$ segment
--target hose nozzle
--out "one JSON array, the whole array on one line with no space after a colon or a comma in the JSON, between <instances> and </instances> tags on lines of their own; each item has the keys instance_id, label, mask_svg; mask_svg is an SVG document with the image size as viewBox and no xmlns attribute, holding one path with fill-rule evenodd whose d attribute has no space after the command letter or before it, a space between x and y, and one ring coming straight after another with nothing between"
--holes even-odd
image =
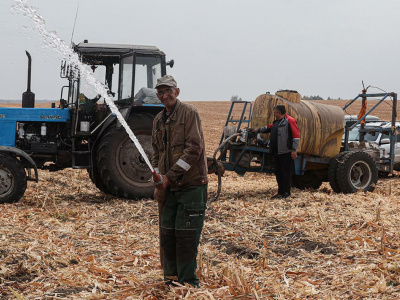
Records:
<instances>
[{"instance_id":1,"label":"hose nozzle","mask_svg":"<svg viewBox=\"0 0 400 300\"><path fill-rule=\"evenodd\" d=\"M150 173L152 173L152 181L155 186L159 186L163 184L163 178L159 173L158 174L156 170L154 170Z\"/></svg>"}]
</instances>

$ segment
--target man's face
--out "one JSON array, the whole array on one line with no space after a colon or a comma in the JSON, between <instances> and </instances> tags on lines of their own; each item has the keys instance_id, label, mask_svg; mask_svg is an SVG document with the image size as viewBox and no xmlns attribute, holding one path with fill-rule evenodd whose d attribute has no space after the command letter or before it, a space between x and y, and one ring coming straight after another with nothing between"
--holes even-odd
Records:
<instances>
[{"instance_id":1,"label":"man's face","mask_svg":"<svg viewBox=\"0 0 400 300\"><path fill-rule=\"evenodd\" d=\"M273 114L276 120L278 120L282 119L284 115L282 114L281 113L279 110L275 110L274 108L273 113Z\"/></svg>"},{"instance_id":2,"label":"man's face","mask_svg":"<svg viewBox=\"0 0 400 300\"><path fill-rule=\"evenodd\" d=\"M158 98L165 107L168 112L173 108L176 103L178 97L180 92L179 88L172 87L168 86L160 86L158 87L157 88L157 96Z\"/></svg>"}]
</instances>

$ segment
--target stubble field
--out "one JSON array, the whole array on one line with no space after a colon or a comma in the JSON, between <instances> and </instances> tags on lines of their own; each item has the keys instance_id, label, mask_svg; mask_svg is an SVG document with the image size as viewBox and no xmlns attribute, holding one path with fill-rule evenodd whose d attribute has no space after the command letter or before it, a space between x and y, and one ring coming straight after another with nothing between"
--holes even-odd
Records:
<instances>
[{"instance_id":1,"label":"stubble field","mask_svg":"<svg viewBox=\"0 0 400 300\"><path fill-rule=\"evenodd\" d=\"M276 193L275 177L263 174L247 174L243 177L227 172L222 179L222 192L219 200L209 205L198 255L200 287L196 289L183 286L167 287L163 284L159 260L157 206L154 200L131 201L110 197L98 191L91 182L85 171L68 169L58 172L39 171L40 183L29 183L25 195L20 202L0 206L0 299L262 299L365 299L394 299L400 297L400 215L400 178L398 174L379 180L375 192L346 195L333 193L328 183L324 183L318 191L301 191L293 188L291 199L270 200L269 197ZM194 102L202 118L208 156L211 156L218 144L230 104L229 102ZM386 120L390 118L391 107L389 102L380 106L374 114ZM212 174L209 186L210 197L216 193L217 179ZM347 101L318 101L343 106ZM359 108L354 107L348 114L357 114Z\"/></svg>"}]
</instances>

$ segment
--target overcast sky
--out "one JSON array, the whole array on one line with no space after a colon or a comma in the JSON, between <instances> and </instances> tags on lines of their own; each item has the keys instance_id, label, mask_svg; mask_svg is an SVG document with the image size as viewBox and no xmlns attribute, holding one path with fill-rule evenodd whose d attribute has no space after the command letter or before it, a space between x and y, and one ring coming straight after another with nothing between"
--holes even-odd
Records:
<instances>
[{"instance_id":1,"label":"overcast sky","mask_svg":"<svg viewBox=\"0 0 400 300\"><path fill-rule=\"evenodd\" d=\"M232 95L237 95L246 100L253 100L259 95L268 91L275 92L280 89L295 89L303 95L319 95L325 98L352 98L361 91L363 79L365 84L379 87L387 91L400 92L400 82L397 69L400 61L400 1L396 0L206 0L199 1L185 0L145 0L140 1L72 0L66 1L28 0L29 4L36 7L45 20L48 29L54 31L69 44L78 3L79 9L73 41L77 44L87 38L91 42L155 45L167 54L167 60L175 59L175 67L167 71L176 78L181 89L180 100L230 100ZM12 0L0 0L1 40L0 55L0 99L20 99L26 88L27 59L24 51L29 50L33 58L32 89L38 99L59 100L61 87L67 83L59 77L60 56L48 48L43 49L40 34L28 29L33 27L33 21L11 10Z\"/></svg>"}]
</instances>

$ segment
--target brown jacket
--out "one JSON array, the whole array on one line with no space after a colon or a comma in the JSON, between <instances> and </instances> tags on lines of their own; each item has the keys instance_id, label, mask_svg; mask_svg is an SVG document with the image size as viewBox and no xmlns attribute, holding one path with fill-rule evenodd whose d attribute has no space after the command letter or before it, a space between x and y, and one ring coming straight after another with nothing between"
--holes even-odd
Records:
<instances>
[{"instance_id":1,"label":"brown jacket","mask_svg":"<svg viewBox=\"0 0 400 300\"><path fill-rule=\"evenodd\" d=\"M181 189L188 186L208 184L206 159L204 138L202 130L200 116L194 107L190 105L177 100L174 110L170 116L164 121L163 116L165 109L156 116L153 123L152 144L154 152L152 158L152 164L154 168L158 168L160 173L167 176L171 180L170 187L172 191Z\"/></svg>"}]
</instances>

